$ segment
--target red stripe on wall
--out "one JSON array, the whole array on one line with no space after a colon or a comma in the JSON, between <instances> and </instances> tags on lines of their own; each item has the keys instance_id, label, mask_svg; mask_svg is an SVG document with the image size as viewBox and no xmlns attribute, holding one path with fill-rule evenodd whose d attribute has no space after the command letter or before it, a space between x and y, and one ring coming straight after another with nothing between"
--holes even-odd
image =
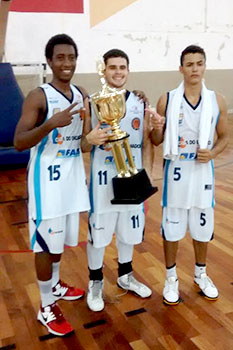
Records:
<instances>
[{"instance_id":1,"label":"red stripe on wall","mask_svg":"<svg viewBox=\"0 0 233 350\"><path fill-rule=\"evenodd\" d=\"M83 13L83 7L84 9L83 2L85 0L13 0L10 7L10 11L21 12L46 12L67 13Z\"/></svg>"}]
</instances>

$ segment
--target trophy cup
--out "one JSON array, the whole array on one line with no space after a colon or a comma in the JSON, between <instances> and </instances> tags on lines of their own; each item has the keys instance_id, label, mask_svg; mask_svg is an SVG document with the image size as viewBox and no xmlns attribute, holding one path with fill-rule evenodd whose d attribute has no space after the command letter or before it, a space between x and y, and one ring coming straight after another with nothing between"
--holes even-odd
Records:
<instances>
[{"instance_id":1,"label":"trophy cup","mask_svg":"<svg viewBox=\"0 0 233 350\"><path fill-rule=\"evenodd\" d=\"M108 124L112 129L109 134L107 143L110 145L117 170L117 175L112 179L113 185L114 198L111 201L112 204L139 204L159 190L157 187L152 187L145 169L136 170L129 142L129 134L120 129L119 122L126 114L125 89L119 90L109 87L106 82L103 74L104 66L103 62L99 61L97 64L97 68L100 78L102 86L102 90L92 95L90 99L91 103L96 115L100 122Z\"/></svg>"}]
</instances>

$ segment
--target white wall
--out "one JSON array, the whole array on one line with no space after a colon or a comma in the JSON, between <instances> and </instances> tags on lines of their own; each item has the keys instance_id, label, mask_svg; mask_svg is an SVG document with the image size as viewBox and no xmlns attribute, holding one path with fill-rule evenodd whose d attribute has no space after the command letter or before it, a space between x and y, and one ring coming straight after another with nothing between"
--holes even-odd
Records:
<instances>
[{"instance_id":1,"label":"white wall","mask_svg":"<svg viewBox=\"0 0 233 350\"><path fill-rule=\"evenodd\" d=\"M49 38L53 35L64 32L72 36L78 45L80 54L77 72L86 73L96 72L95 62L97 58L109 49L115 47L125 50L131 58L130 69L135 72L178 70L180 53L187 45L197 44L203 47L207 54L207 68L212 69L232 69L233 65L233 0L137 0L127 7L91 28L90 23L90 0L84 0L84 14L24 13L10 12L9 17L6 44L6 61L13 62L44 62L44 47ZM101 0L99 0L100 6L99 11L101 11Z\"/></svg>"}]
</instances>

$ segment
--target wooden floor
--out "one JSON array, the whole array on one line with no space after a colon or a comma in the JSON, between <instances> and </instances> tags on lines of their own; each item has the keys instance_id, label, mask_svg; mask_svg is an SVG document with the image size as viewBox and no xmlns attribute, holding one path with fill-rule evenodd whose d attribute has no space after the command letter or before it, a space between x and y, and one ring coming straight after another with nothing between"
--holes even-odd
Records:
<instances>
[{"instance_id":1,"label":"wooden floor","mask_svg":"<svg viewBox=\"0 0 233 350\"><path fill-rule=\"evenodd\" d=\"M135 275L151 287L154 292L149 299L143 300L129 293L124 295L116 285L117 271L117 254L114 243L106 251L104 272L105 280L105 310L99 313L91 312L87 307L85 299L74 302L59 302L66 317L72 324L75 329L75 334L66 338L52 337L36 320L39 303L39 296L34 268L33 254L29 249L27 215L26 170L22 169L1 171L0 180L0 349L42 350L57 349L109 350L113 349L156 350L199 350L233 350L233 175L233 117L229 121L230 141L228 148L215 162L216 188L215 238L209 246L208 257L208 273L219 288L220 298L215 302L207 301L200 295L193 282L194 260L191 239L187 236L180 244L177 263L182 303L175 307L165 306L162 302L162 292L165 275L163 260L162 241L159 231L161 215L160 201L161 195L162 171L161 148L158 148L158 164L156 177L160 191L148 201L148 207L145 239L143 243L135 248L134 259ZM65 249L62 266L62 278L67 282L81 287L87 290L88 274L86 252L87 214L81 216L80 244L76 249Z\"/></svg>"}]
</instances>

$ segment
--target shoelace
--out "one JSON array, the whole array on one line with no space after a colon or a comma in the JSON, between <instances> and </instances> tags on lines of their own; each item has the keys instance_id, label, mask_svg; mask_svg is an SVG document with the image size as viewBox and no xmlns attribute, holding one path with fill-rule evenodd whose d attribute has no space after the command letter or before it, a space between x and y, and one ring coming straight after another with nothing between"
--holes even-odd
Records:
<instances>
[{"instance_id":1,"label":"shoelace","mask_svg":"<svg viewBox=\"0 0 233 350\"><path fill-rule=\"evenodd\" d=\"M102 288L102 282L100 281L94 281L93 283L92 290L93 298L98 298Z\"/></svg>"},{"instance_id":2,"label":"shoelace","mask_svg":"<svg viewBox=\"0 0 233 350\"><path fill-rule=\"evenodd\" d=\"M55 305L53 306L49 306L50 310L45 310L42 314L47 317L47 323L48 323L55 320L58 322L56 323L63 323L64 321L64 317L61 311L58 307L59 306Z\"/></svg>"},{"instance_id":3,"label":"shoelace","mask_svg":"<svg viewBox=\"0 0 233 350\"><path fill-rule=\"evenodd\" d=\"M59 284L60 282L61 287L68 289L73 290L76 288L72 286L70 286L64 282L60 281Z\"/></svg>"},{"instance_id":4,"label":"shoelace","mask_svg":"<svg viewBox=\"0 0 233 350\"><path fill-rule=\"evenodd\" d=\"M67 293L68 288L73 289L75 288L71 287L67 287L69 286L65 283L63 282L57 282L59 283L55 286L55 290L54 293L58 292L61 293L63 294L61 295L65 295L66 291Z\"/></svg>"}]
</instances>

